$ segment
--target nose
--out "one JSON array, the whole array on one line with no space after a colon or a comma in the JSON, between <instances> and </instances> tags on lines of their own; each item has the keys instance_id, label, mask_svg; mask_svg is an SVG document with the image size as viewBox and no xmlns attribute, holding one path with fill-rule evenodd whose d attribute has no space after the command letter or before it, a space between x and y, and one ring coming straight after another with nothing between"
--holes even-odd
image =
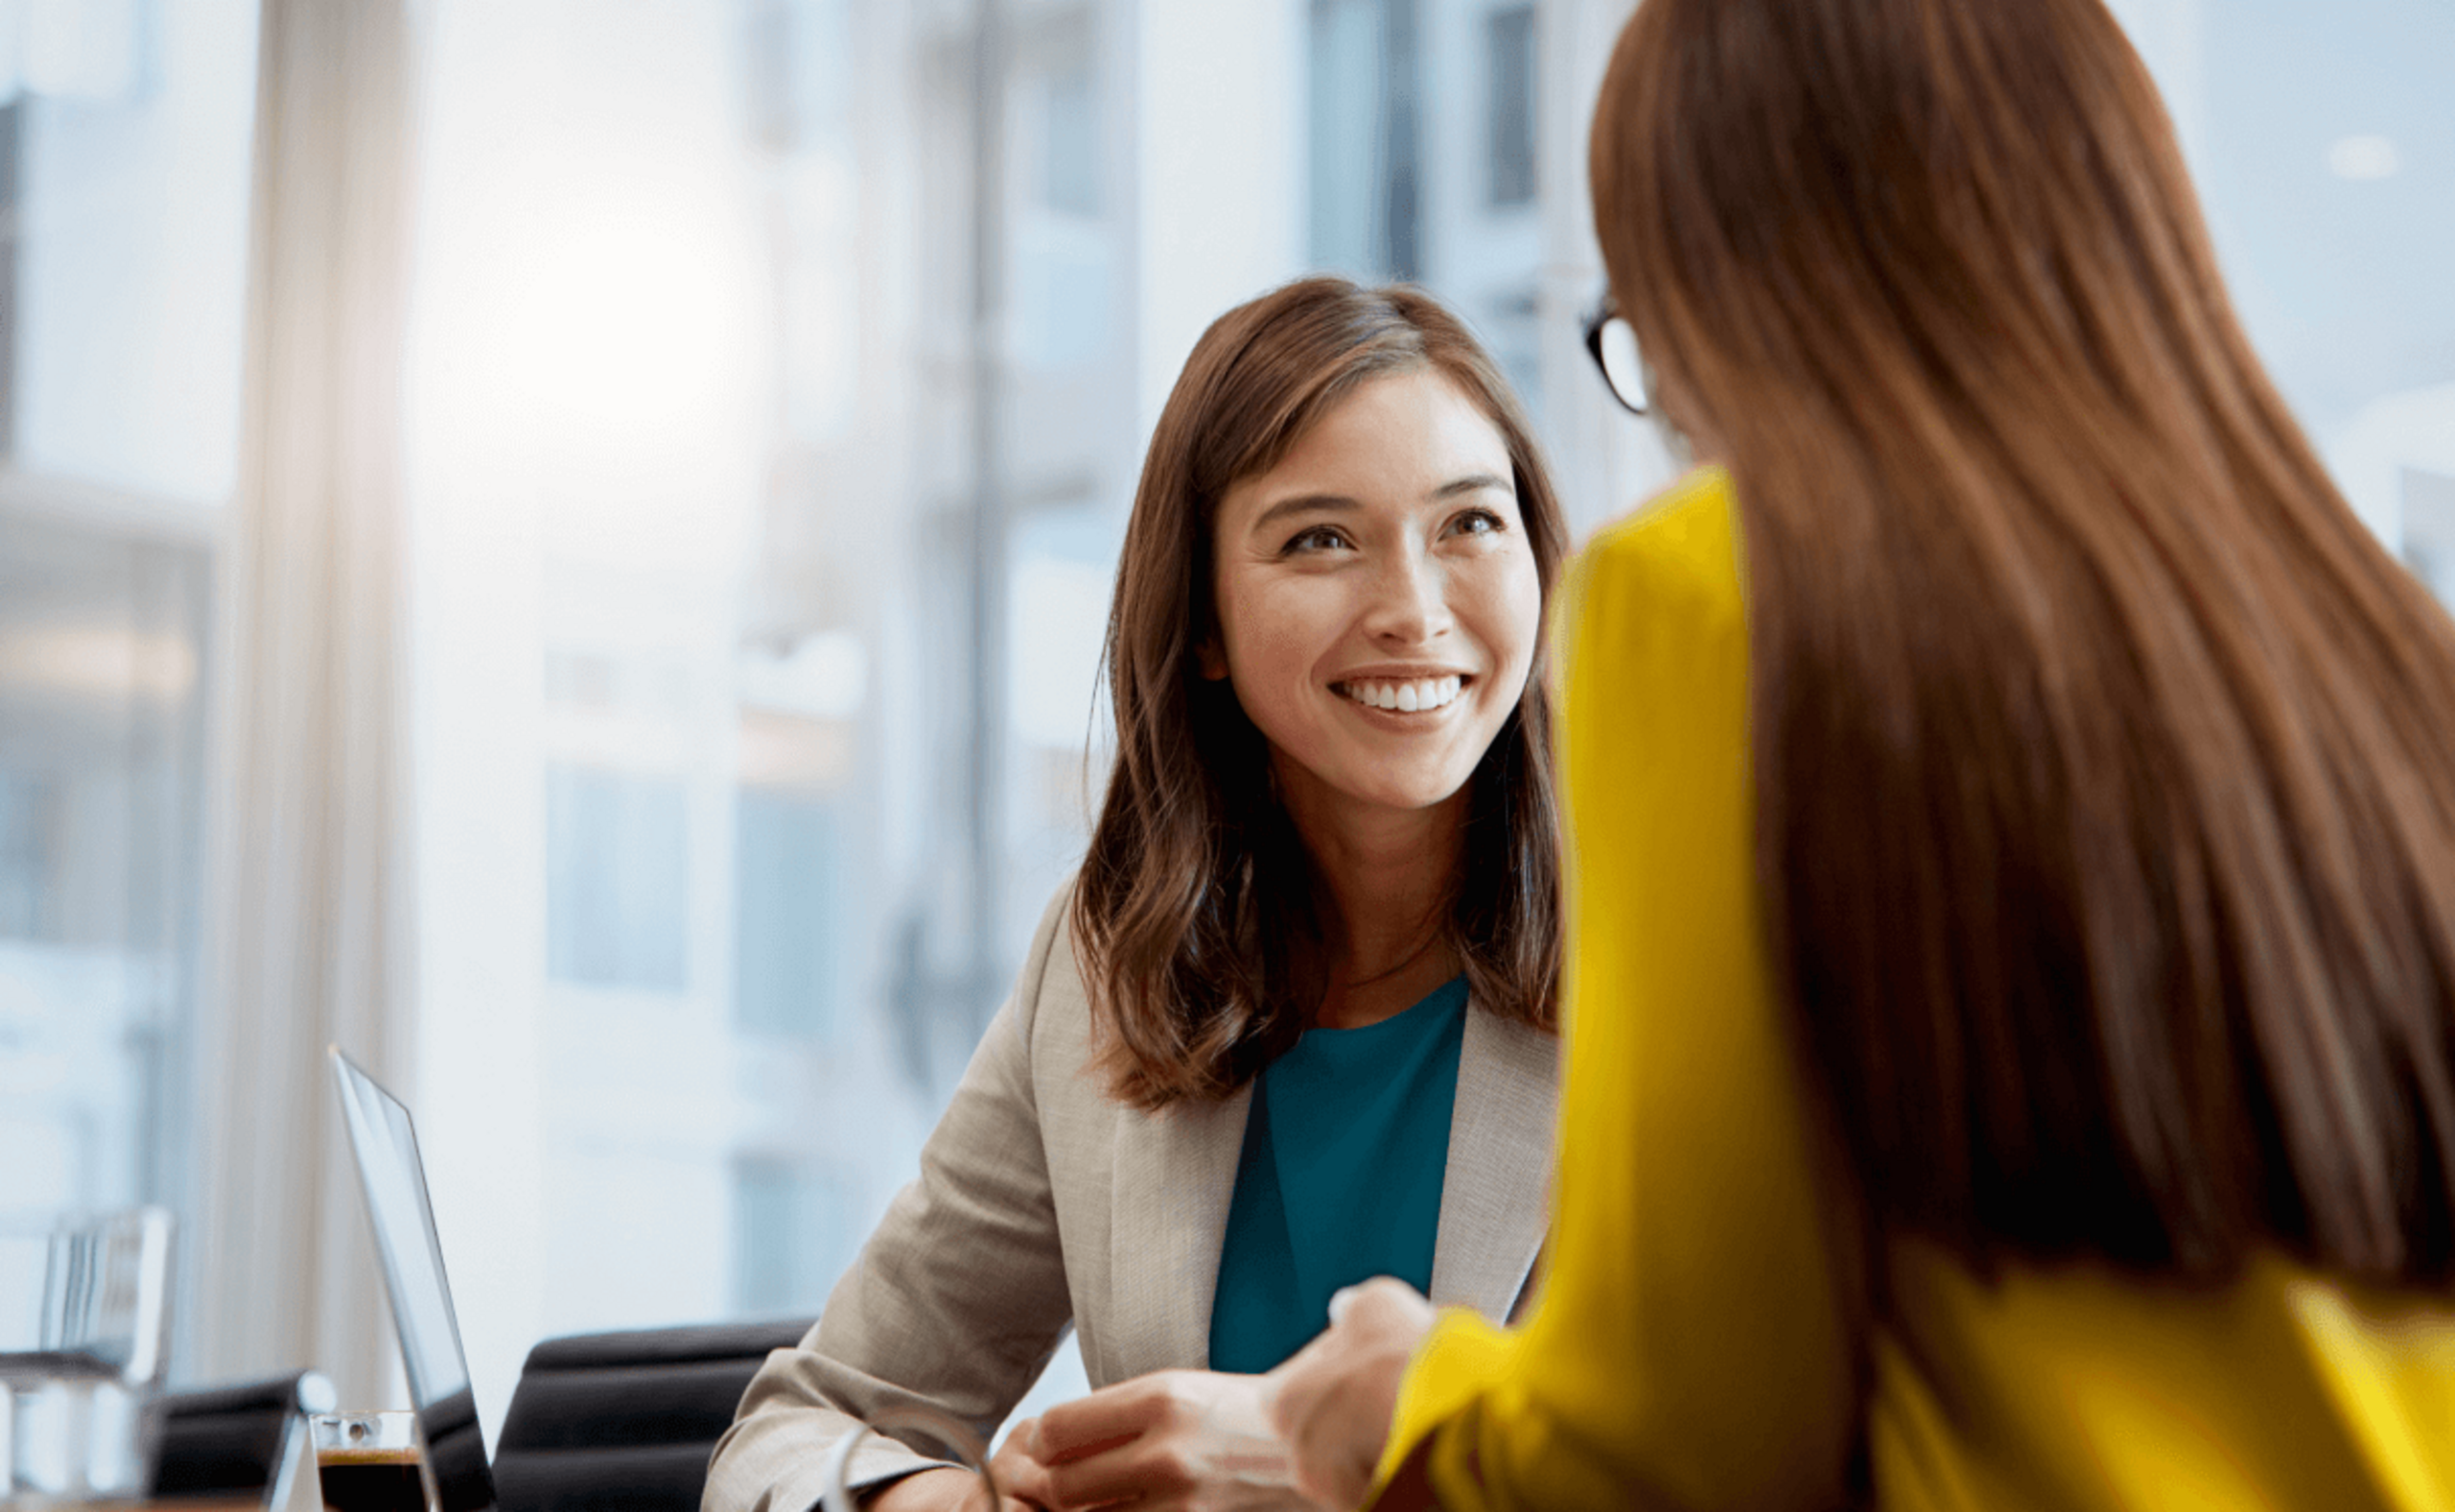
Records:
<instances>
[{"instance_id":1,"label":"nose","mask_svg":"<svg viewBox=\"0 0 2455 1512\"><path fill-rule=\"evenodd\" d=\"M1362 627L1374 643L1393 648L1424 645L1446 634L1453 621L1446 595L1446 575L1427 552L1419 547L1389 556L1375 579L1373 598Z\"/></svg>"}]
</instances>

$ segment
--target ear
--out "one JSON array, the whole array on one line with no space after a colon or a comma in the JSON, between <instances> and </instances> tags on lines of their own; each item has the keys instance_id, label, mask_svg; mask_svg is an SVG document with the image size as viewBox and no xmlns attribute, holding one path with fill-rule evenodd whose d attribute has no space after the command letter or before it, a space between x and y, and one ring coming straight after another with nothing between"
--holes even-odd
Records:
<instances>
[{"instance_id":1,"label":"ear","mask_svg":"<svg viewBox=\"0 0 2455 1512\"><path fill-rule=\"evenodd\" d=\"M1205 638L1195 649L1201 675L1208 681L1223 681L1228 676L1228 663L1218 638L1215 632Z\"/></svg>"}]
</instances>

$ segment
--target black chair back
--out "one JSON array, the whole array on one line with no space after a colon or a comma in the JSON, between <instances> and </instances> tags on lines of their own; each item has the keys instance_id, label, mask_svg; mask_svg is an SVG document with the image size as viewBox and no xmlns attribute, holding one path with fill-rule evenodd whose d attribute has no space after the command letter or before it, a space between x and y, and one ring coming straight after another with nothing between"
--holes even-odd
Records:
<instances>
[{"instance_id":1,"label":"black chair back","mask_svg":"<svg viewBox=\"0 0 2455 1512\"><path fill-rule=\"evenodd\" d=\"M274 1509L286 1501L305 1413L333 1410L336 1394L328 1380L316 1372L303 1371L224 1386L166 1394L157 1404L159 1433L151 1496L156 1499L209 1498L225 1500L254 1493Z\"/></svg>"},{"instance_id":2,"label":"black chair back","mask_svg":"<svg viewBox=\"0 0 2455 1512\"><path fill-rule=\"evenodd\" d=\"M752 1376L771 1350L797 1345L811 1324L802 1321L704 1326L576 1336L543 1341L528 1354L493 1460L499 1512L697 1512L711 1452L731 1422Z\"/></svg>"}]
</instances>

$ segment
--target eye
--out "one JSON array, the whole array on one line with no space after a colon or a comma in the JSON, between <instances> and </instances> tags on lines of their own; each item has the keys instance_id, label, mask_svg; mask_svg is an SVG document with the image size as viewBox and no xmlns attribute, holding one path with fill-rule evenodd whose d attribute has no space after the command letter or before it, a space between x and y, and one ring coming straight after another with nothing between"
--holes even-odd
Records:
<instances>
[{"instance_id":1,"label":"eye","mask_svg":"<svg viewBox=\"0 0 2455 1512\"><path fill-rule=\"evenodd\" d=\"M1462 512L1449 523L1444 533L1455 536L1479 536L1498 534L1507 528L1506 523L1495 512L1482 508L1474 508Z\"/></svg>"},{"instance_id":2,"label":"eye","mask_svg":"<svg viewBox=\"0 0 2455 1512\"><path fill-rule=\"evenodd\" d=\"M1282 555L1307 554L1345 547L1348 544L1345 537L1337 527L1324 524L1310 527L1290 538L1282 548Z\"/></svg>"}]
</instances>

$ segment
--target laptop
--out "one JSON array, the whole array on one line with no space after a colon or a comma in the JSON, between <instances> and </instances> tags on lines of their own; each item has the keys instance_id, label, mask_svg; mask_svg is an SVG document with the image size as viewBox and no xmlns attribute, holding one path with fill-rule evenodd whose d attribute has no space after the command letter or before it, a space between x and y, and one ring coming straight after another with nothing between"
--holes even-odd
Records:
<instances>
[{"instance_id":1,"label":"laptop","mask_svg":"<svg viewBox=\"0 0 2455 1512\"><path fill-rule=\"evenodd\" d=\"M485 1512L495 1506L496 1493L479 1426L419 1151L408 1108L334 1045L329 1051L411 1394L433 1471L441 1512Z\"/></svg>"}]
</instances>

